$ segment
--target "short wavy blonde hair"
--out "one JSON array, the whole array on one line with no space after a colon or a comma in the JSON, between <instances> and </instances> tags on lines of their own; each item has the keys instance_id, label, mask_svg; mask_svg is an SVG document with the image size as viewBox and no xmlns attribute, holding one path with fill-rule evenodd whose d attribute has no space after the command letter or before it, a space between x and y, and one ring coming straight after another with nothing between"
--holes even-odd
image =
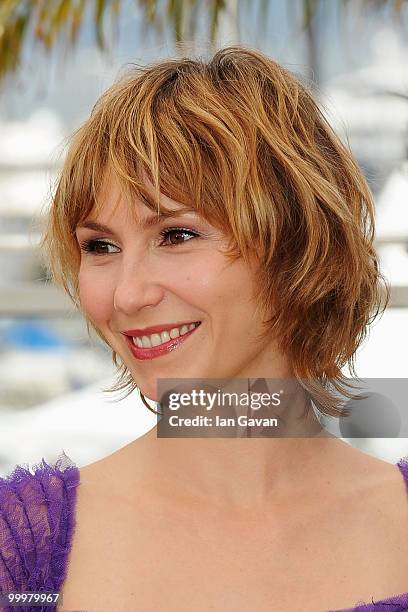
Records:
<instances>
[{"instance_id":1,"label":"short wavy blonde hair","mask_svg":"<svg viewBox=\"0 0 408 612\"><path fill-rule=\"evenodd\" d=\"M310 86L261 52L236 45L217 51L209 60L186 58L168 59L146 66L132 66L97 101L88 120L73 134L51 204L42 243L51 278L65 289L76 306L80 308L78 288L80 253L74 230L91 212L100 210L99 189L108 167L114 171L132 213L132 200L139 197L151 210L166 211L158 199L160 192L200 214L230 238L228 257L249 260L255 255L259 263L257 303L265 316L265 336L277 339L296 376L323 414L338 416L341 412L332 388L346 392L346 380L341 371L346 364L355 376L355 352L366 336L367 327L389 301L389 289L383 279L374 247L374 204L368 185L353 156L331 128L312 95ZM107 391L127 390L131 393L137 386L124 362L119 366L114 350L111 357L120 374L116 385ZM146 187L145 177L153 184L155 196ZM103 341L108 344L102 333L87 321Z\"/></svg>"}]
</instances>

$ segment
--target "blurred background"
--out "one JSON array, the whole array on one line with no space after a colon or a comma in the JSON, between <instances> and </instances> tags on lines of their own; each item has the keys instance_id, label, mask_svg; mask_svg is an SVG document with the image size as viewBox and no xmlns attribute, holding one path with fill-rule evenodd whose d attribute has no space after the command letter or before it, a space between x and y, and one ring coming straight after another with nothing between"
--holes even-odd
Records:
<instances>
[{"instance_id":1,"label":"blurred background","mask_svg":"<svg viewBox=\"0 0 408 612\"><path fill-rule=\"evenodd\" d=\"M369 378L408 378L408 2L404 0L165 0L54 0L2 0L0 8L0 474L8 474L17 463L38 463L42 458L54 462L63 449L79 467L99 459L144 434L156 424L156 417L141 403L137 391L119 402L120 394L103 393L116 379L110 353L97 336L88 337L86 325L63 292L51 283L38 249L45 211L63 159L65 139L86 119L95 101L129 63L140 64L185 53L206 54L222 46L239 43L259 49L313 84L321 107L342 139L348 143L364 172L375 197L377 220L377 245L383 272L391 286L391 301L382 318L374 324L356 359L357 376ZM408 440L404 438L354 438L346 441L391 463L408 454Z\"/></svg>"}]
</instances>

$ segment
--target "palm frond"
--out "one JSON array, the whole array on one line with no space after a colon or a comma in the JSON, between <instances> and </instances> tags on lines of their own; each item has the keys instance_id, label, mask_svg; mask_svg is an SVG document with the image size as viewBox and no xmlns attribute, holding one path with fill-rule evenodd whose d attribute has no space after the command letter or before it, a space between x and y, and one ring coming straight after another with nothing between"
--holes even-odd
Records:
<instances>
[{"instance_id":1,"label":"palm frond","mask_svg":"<svg viewBox=\"0 0 408 612\"><path fill-rule=\"evenodd\" d=\"M0 80L4 78L6 74L11 73L17 69L20 63L22 50L28 26L31 20L33 5L28 2L21 6L18 6L18 2L15 1L3 2L2 11L0 17Z\"/></svg>"},{"instance_id":2,"label":"palm frond","mask_svg":"<svg viewBox=\"0 0 408 612\"><path fill-rule=\"evenodd\" d=\"M104 29L105 17L109 12L117 24L119 15L125 4L125 0L34 0L0 0L0 79L18 68L21 60L22 49L31 36L34 45L40 45L48 51L53 49L57 40L65 37L70 46L75 47L88 6L93 12L93 25L97 44L100 50L106 50L106 37ZM171 28L175 42L181 43L188 37L194 39L196 35L198 19L207 16L209 25L209 38L213 43L217 35L221 16L228 8L227 0L207 0L203 2L199 0L134 0L136 5L142 10L146 26L162 33L164 24ZM335 0L342 15L358 6L371 11L391 9L397 22L402 23L401 15L408 6L408 0L353 0ZM327 0L302 0L302 27L308 31L312 25L313 17L320 6L327 4ZM256 0L258 4L258 21L262 24L265 32L270 21L267 17L273 6L270 0ZM237 12L242 15L241 9L253 8L255 0L237 0ZM293 10L296 0L287 0L288 16L294 18Z\"/></svg>"},{"instance_id":3,"label":"palm frond","mask_svg":"<svg viewBox=\"0 0 408 612\"><path fill-rule=\"evenodd\" d=\"M105 42L103 25L104 21L104 16L107 8L107 4L106 0L96 0L95 4L94 23L95 27L96 41L98 46L101 50L105 50Z\"/></svg>"},{"instance_id":4,"label":"palm frond","mask_svg":"<svg viewBox=\"0 0 408 612\"><path fill-rule=\"evenodd\" d=\"M79 0L78 4L74 7L71 14L70 39L71 45L75 45L83 19L86 0Z\"/></svg>"},{"instance_id":5,"label":"palm frond","mask_svg":"<svg viewBox=\"0 0 408 612\"><path fill-rule=\"evenodd\" d=\"M183 27L182 29L183 21L183 0L168 0L167 10L167 14L169 21L171 21L173 25L173 30L176 42L178 43L183 40Z\"/></svg>"},{"instance_id":6,"label":"palm frond","mask_svg":"<svg viewBox=\"0 0 408 612\"><path fill-rule=\"evenodd\" d=\"M216 37L218 28L220 15L222 11L226 8L224 0L212 0L211 4L210 15L210 40L212 44Z\"/></svg>"}]
</instances>

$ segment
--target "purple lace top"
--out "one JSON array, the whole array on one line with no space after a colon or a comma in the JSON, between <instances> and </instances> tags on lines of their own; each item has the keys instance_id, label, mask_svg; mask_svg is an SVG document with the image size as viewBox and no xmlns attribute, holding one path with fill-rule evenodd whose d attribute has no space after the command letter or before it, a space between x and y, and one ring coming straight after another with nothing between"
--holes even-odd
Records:
<instances>
[{"instance_id":1,"label":"purple lace top","mask_svg":"<svg viewBox=\"0 0 408 612\"><path fill-rule=\"evenodd\" d=\"M17 466L9 476L0 479L0 592L39 592L43 591L56 592L60 591L66 575L71 543L75 527L75 509L77 485L79 484L79 470L66 454L62 453L54 466L47 464L43 458L39 465L33 466L32 474L26 466ZM398 612L408 611L408 592L370 603L358 602L351 608L323 612ZM56 606L27 606L9 606L1 608L4 612L56 612ZM408 456L399 460L397 465L404 478L408 490Z\"/></svg>"},{"instance_id":2,"label":"purple lace top","mask_svg":"<svg viewBox=\"0 0 408 612\"><path fill-rule=\"evenodd\" d=\"M79 482L79 470L65 453L61 453L54 467L47 464L43 458L39 465L34 465L32 474L26 466L16 466L10 475L0 479L0 592L59 592L66 575L67 563L75 522L74 514L76 497L76 489ZM0 607L3 612L55 612L57 605L45 606L34 605Z\"/></svg>"}]
</instances>

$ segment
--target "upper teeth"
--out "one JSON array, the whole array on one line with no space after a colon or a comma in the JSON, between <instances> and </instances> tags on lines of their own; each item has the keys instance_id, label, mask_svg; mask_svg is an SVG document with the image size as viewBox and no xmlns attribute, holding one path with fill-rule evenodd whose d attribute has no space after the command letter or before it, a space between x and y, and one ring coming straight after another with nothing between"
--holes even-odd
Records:
<instances>
[{"instance_id":1,"label":"upper teeth","mask_svg":"<svg viewBox=\"0 0 408 612\"><path fill-rule=\"evenodd\" d=\"M140 348L151 348L159 345L186 333L196 327L196 323L191 323L191 324L183 326L179 328L173 328L169 331L164 331L160 333L155 333L148 336L136 337L132 337L133 343Z\"/></svg>"}]
</instances>

